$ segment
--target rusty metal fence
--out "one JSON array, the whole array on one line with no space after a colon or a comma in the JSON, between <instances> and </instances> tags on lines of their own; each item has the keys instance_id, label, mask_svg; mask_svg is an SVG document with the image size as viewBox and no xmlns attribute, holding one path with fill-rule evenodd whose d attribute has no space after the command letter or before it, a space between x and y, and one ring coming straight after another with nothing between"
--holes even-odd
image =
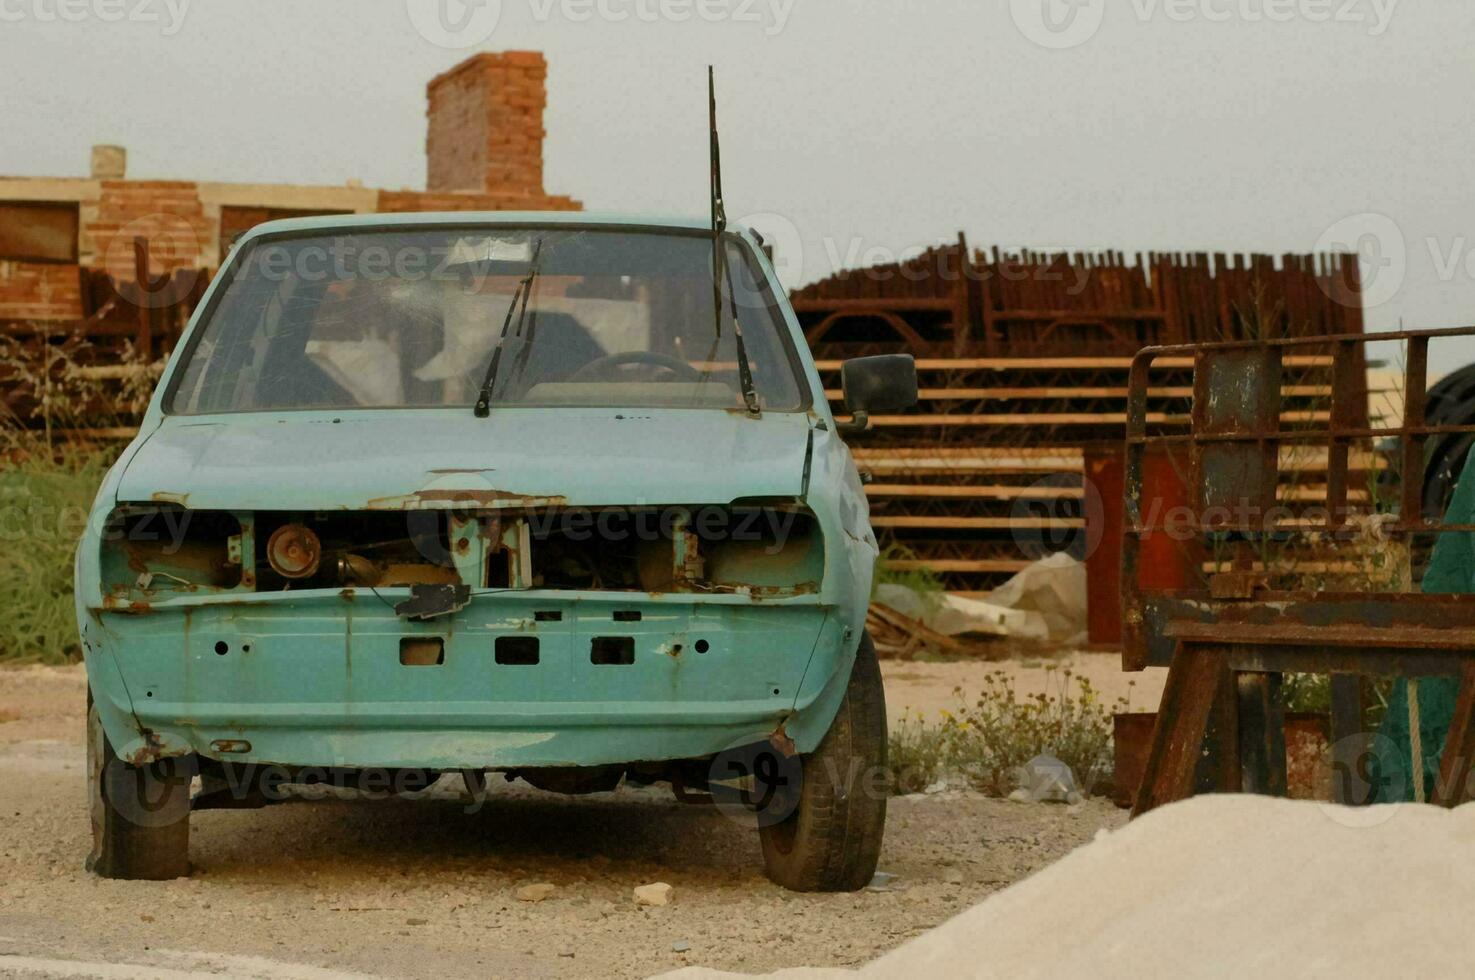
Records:
<instances>
[{"instance_id":1,"label":"rusty metal fence","mask_svg":"<svg viewBox=\"0 0 1475 980\"><path fill-rule=\"evenodd\" d=\"M1475 595L1424 595L1415 591L1432 545L1443 534L1475 532L1475 525L1448 523L1427 496L1431 440L1475 433L1473 425L1432 423L1424 416L1430 343L1475 336L1475 327L1451 330L1148 348L1135 357L1130 378L1122 578L1126 669L1167 666L1170 672L1136 809L1140 813L1200 790L1276 792L1285 788L1282 681L1285 674L1333 674L1333 742L1341 744L1363 732L1361 677L1456 676L1462 680L1437 795L1449 806L1466 800L1475 739ZM1362 382L1367 343L1404 344L1402 417L1377 426L1368 423ZM1152 364L1161 358L1194 359L1191 430L1169 430L1154 424L1147 403ZM1321 363L1331 383L1327 410L1296 417L1283 411L1293 363ZM1165 510L1153 497L1145 477L1163 459L1184 470L1189 505ZM1291 459L1319 457L1324 479L1310 495L1286 491Z\"/></svg>"}]
</instances>

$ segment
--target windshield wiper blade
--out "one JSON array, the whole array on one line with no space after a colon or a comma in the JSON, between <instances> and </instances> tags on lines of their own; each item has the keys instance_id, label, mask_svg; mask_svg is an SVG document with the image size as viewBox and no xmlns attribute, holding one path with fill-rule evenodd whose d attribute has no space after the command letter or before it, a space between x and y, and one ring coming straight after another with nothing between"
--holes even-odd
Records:
<instances>
[{"instance_id":1,"label":"windshield wiper blade","mask_svg":"<svg viewBox=\"0 0 1475 980\"><path fill-rule=\"evenodd\" d=\"M761 416L761 408L755 388L739 319L735 292L731 287L730 273L724 237L727 229L727 219L722 189L720 143L717 125L714 67L709 66L709 122L711 177L711 204L713 247L714 307L716 339L720 341L723 319L723 290L727 291L734 334L734 341L741 392L748 414L754 417Z\"/></svg>"},{"instance_id":2,"label":"windshield wiper blade","mask_svg":"<svg viewBox=\"0 0 1475 980\"><path fill-rule=\"evenodd\" d=\"M515 310L517 314L517 334L521 335L530 295L538 274L542 243L540 238L536 243L527 274L521 281L510 302L497 345L493 352L474 407L474 413L477 418L487 418L490 413L490 407L502 354L507 342Z\"/></svg>"}]
</instances>

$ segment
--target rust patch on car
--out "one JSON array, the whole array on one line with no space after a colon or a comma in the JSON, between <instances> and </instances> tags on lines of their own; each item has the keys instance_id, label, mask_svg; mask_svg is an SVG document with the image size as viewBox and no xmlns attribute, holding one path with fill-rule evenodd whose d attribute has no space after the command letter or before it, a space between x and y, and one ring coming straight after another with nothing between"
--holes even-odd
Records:
<instances>
[{"instance_id":1,"label":"rust patch on car","mask_svg":"<svg viewBox=\"0 0 1475 980\"><path fill-rule=\"evenodd\" d=\"M785 731L785 725L782 721L770 737L770 743L776 751L786 758L793 758L798 754L796 745Z\"/></svg>"},{"instance_id":2,"label":"rust patch on car","mask_svg":"<svg viewBox=\"0 0 1475 980\"><path fill-rule=\"evenodd\" d=\"M157 733L149 729L140 727L139 731L144 739L144 745L126 756L124 761L133 766L142 766L159 761L166 757L164 752L161 738Z\"/></svg>"},{"instance_id":3,"label":"rust patch on car","mask_svg":"<svg viewBox=\"0 0 1475 980\"><path fill-rule=\"evenodd\" d=\"M819 590L819 583L813 582L804 582L789 586L735 586L732 590L741 593L745 593L755 600L762 600L768 598L778 598L816 594Z\"/></svg>"},{"instance_id":4,"label":"rust patch on car","mask_svg":"<svg viewBox=\"0 0 1475 980\"><path fill-rule=\"evenodd\" d=\"M562 496L541 496L513 493L492 489L479 489L431 490L427 489L408 495L372 499L366 503L368 510L401 510L465 508L477 510L496 510L567 506L567 499Z\"/></svg>"},{"instance_id":5,"label":"rust patch on car","mask_svg":"<svg viewBox=\"0 0 1475 980\"><path fill-rule=\"evenodd\" d=\"M135 615L145 615L153 612L152 606L147 602L140 600L130 600L125 597L112 593L103 595L103 609L107 611Z\"/></svg>"}]
</instances>

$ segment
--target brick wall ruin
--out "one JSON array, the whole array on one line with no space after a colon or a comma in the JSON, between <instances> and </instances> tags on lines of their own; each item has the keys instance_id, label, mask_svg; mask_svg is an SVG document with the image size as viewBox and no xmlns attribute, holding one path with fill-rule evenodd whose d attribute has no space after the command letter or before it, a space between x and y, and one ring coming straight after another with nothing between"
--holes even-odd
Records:
<instances>
[{"instance_id":1,"label":"brick wall ruin","mask_svg":"<svg viewBox=\"0 0 1475 980\"><path fill-rule=\"evenodd\" d=\"M67 319L77 316L81 308L80 282L76 266L0 261L0 319L33 319L44 320Z\"/></svg>"},{"instance_id":2,"label":"brick wall ruin","mask_svg":"<svg viewBox=\"0 0 1475 980\"><path fill-rule=\"evenodd\" d=\"M119 147L94 147L91 176L84 178L0 178L0 322L75 320L91 314L96 273L105 273L118 282L132 282L135 272L133 241L139 235L149 240L149 273L156 276L197 268L211 274L238 233L266 219L321 214L428 211L580 210L582 205L571 197L546 194L542 186L546 61L534 51L475 55L430 82L427 88L429 190L377 190L352 183L340 186L226 184L180 180L130 180L125 177L126 153ZM58 242L55 228L67 228L67 242Z\"/></svg>"},{"instance_id":3,"label":"brick wall ruin","mask_svg":"<svg viewBox=\"0 0 1475 980\"><path fill-rule=\"evenodd\" d=\"M149 181L103 180L97 206L91 215L84 215L82 230L82 264L102 270L119 282L134 278L133 240L141 235L149 240L150 274L157 275L212 265L208 244L213 238L214 224L206 218L196 183L184 181Z\"/></svg>"}]
</instances>

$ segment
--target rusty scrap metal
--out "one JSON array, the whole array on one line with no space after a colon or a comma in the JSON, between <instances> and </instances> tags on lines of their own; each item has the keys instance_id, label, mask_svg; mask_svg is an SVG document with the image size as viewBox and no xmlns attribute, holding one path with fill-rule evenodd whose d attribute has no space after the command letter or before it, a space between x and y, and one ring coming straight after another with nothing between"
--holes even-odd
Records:
<instances>
[{"instance_id":1,"label":"rusty scrap metal","mask_svg":"<svg viewBox=\"0 0 1475 980\"><path fill-rule=\"evenodd\" d=\"M1014 474L976 464L991 451L1026 460L1024 447L1053 446L1056 455L1121 445L1130 358L1141 346L1251 337L1264 330L1326 337L1360 333L1364 328L1355 255L1300 256L1014 252L975 250L961 234L955 241L897 263L844 271L792 293L793 303L833 403L840 402L839 365L847 357L900 352L915 354L923 380L922 409L914 414L881 418L856 447L891 461L887 481L868 489L875 527L907 553L887 563L936 572L950 589L984 592L1037 557L1063 547L1058 522L1097 512L1066 500L1043 501ZM1192 361L1159 359L1149 400L1153 418L1188 426ZM1114 539L1093 568L1093 642L1117 643L1118 551ZM1325 412L1331 359L1320 358L1301 384L1287 386L1287 412ZM1084 482L1074 469L1047 489L1080 491ZM1331 405L1355 422L1360 401L1355 397ZM972 456L972 472L943 465ZM918 462L914 468L893 465L906 457ZM1000 500L1000 489L1023 495ZM1362 371L1348 374L1362 387Z\"/></svg>"},{"instance_id":2,"label":"rusty scrap metal","mask_svg":"<svg viewBox=\"0 0 1475 980\"><path fill-rule=\"evenodd\" d=\"M1286 673L1324 673L1343 678L1333 702L1333 731L1361 732L1362 698L1344 680L1349 676L1460 676L1462 680L1436 797L1451 807L1469 799L1475 758L1475 596L1376 592L1374 582L1346 590L1287 589L1263 556L1267 548L1314 535L1334 544L1355 538L1359 516L1349 507L1350 448L1359 440L1387 441L1402 463L1397 512L1375 519L1380 548L1412 547L1421 538L1475 529L1424 514L1424 440L1438 432L1475 433L1475 426L1428 426L1423 412L1429 344L1438 339L1475 336L1475 328L1384 334L1374 339L1406 343L1404 416L1398 426L1372 429L1359 406L1366 337L1295 338L1145 349L1133 361L1129 407L1122 576L1127 670L1168 665L1169 674L1134 814L1192 795L1206 745L1224 788L1283 795L1285 790L1284 721L1279 679ZM1288 425L1282 411L1284 365L1290 356L1310 349L1330 352L1333 406L1325 421ZM1195 361L1193 425L1189 433L1163 432L1151 424L1147 411L1148 374L1155 359L1187 356ZM1326 513L1319 519L1291 520L1277 494L1287 445L1323 447L1327 454ZM1145 542L1171 531L1187 549L1214 545L1232 555L1228 563L1211 564L1200 582L1174 590L1144 586ZM1144 460L1165 448L1186 452L1194 508L1169 524L1144 489ZM1233 734L1215 746L1206 741L1215 719L1227 719Z\"/></svg>"}]
</instances>

